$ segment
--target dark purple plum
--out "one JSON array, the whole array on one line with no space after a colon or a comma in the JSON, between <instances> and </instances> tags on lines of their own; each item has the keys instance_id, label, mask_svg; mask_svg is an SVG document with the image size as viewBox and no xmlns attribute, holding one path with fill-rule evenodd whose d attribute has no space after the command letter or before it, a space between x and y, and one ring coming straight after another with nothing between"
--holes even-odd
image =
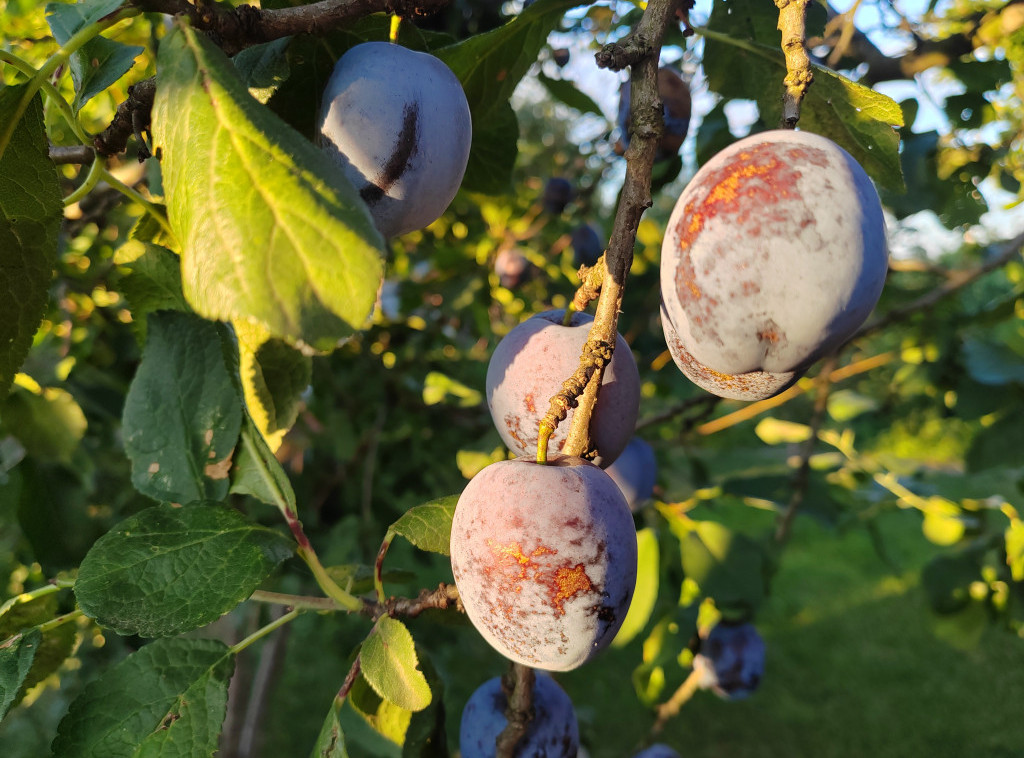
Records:
<instances>
[{"instance_id":1,"label":"dark purple plum","mask_svg":"<svg viewBox=\"0 0 1024 758\"><path fill-rule=\"evenodd\" d=\"M578 724L571 700L561 687L547 674L536 672L532 696L534 717L518 747L518 755L531 758L576 758L579 746ZM508 703L499 676L482 684L471 696L462 713L460 728L460 750L462 758L493 758L496 754L496 741L507 724L505 713Z\"/></svg>"},{"instance_id":2,"label":"dark purple plum","mask_svg":"<svg viewBox=\"0 0 1024 758\"><path fill-rule=\"evenodd\" d=\"M765 644L753 624L719 622L702 641L699 653L694 657L693 668L698 673L700 687L710 689L723 699L732 700L742 699L753 693L758 687L763 676L765 665Z\"/></svg>"},{"instance_id":3,"label":"dark purple plum","mask_svg":"<svg viewBox=\"0 0 1024 758\"><path fill-rule=\"evenodd\" d=\"M520 324L501 340L490 359L486 379L486 395L493 420L503 441L518 456L535 457L540 422L548 410L550 400L559 390L564 380L575 371L593 319L589 314L574 312L569 326L562 326L563 310L539 313ZM633 355L623 339L619 335L612 360L606 368L591 422L592 443L598 454L595 460L598 465L607 466L620 454L633 434L639 407L639 375ZM574 411L570 410L566 419L560 423L549 443L550 452L560 452L565 441Z\"/></svg>"},{"instance_id":4,"label":"dark purple plum","mask_svg":"<svg viewBox=\"0 0 1024 758\"><path fill-rule=\"evenodd\" d=\"M560 215L575 196L575 190L571 182L566 177L552 177L545 184L541 200L544 210L553 215Z\"/></svg>"},{"instance_id":5,"label":"dark purple plum","mask_svg":"<svg viewBox=\"0 0 1024 758\"><path fill-rule=\"evenodd\" d=\"M637 541L631 513L619 489L603 470L578 457L558 456L543 465L523 458L492 463L475 476L460 496L453 520L450 551L454 579L468 616L481 635L504 657L535 668L561 672L577 668L610 644L627 613L635 586L637 565Z\"/></svg>"},{"instance_id":6,"label":"dark purple plum","mask_svg":"<svg viewBox=\"0 0 1024 758\"><path fill-rule=\"evenodd\" d=\"M573 265L577 268L584 265L589 266L595 265L604 251L604 243L599 232L591 224L583 224L573 230L571 236L571 244L573 251Z\"/></svg>"},{"instance_id":7,"label":"dark purple plum","mask_svg":"<svg viewBox=\"0 0 1024 758\"><path fill-rule=\"evenodd\" d=\"M687 134L691 113L691 96L689 85L672 68L662 67L658 73L658 88L659 96L663 103L664 132L658 146L656 161L667 160L678 154ZM621 156L629 146L631 94L630 83L628 79L620 86L618 115L619 137L613 148Z\"/></svg>"},{"instance_id":8,"label":"dark purple plum","mask_svg":"<svg viewBox=\"0 0 1024 758\"><path fill-rule=\"evenodd\" d=\"M437 57L387 42L362 42L348 50L338 61L326 85L319 124L320 139L326 153L339 164L368 207L378 229L387 238L427 226L442 215L460 187L468 161L472 135L471 117L468 103L458 77Z\"/></svg>"},{"instance_id":9,"label":"dark purple plum","mask_svg":"<svg viewBox=\"0 0 1024 758\"><path fill-rule=\"evenodd\" d=\"M638 437L633 437L619 456L606 470L622 492L631 510L635 510L645 503L652 496L657 477L657 463L653 448L645 441Z\"/></svg>"},{"instance_id":10,"label":"dark purple plum","mask_svg":"<svg viewBox=\"0 0 1024 758\"><path fill-rule=\"evenodd\" d=\"M829 139L809 132L778 130L759 133L734 143L707 162L687 185L670 216L662 248L661 265L662 322L667 344L679 369L696 384L722 397L754 401L775 395L797 380L813 362L842 345L869 316L882 291L888 263L885 223L879 198L867 174L850 155Z\"/></svg>"},{"instance_id":11,"label":"dark purple plum","mask_svg":"<svg viewBox=\"0 0 1024 758\"><path fill-rule=\"evenodd\" d=\"M520 250L513 248L505 248L500 251L495 259L494 269L499 279L501 286L510 289L517 287L530 278L531 270L531 265L528 259Z\"/></svg>"},{"instance_id":12,"label":"dark purple plum","mask_svg":"<svg viewBox=\"0 0 1024 758\"><path fill-rule=\"evenodd\" d=\"M669 746L662 743L657 743L634 755L633 758L680 758L679 753Z\"/></svg>"}]
</instances>

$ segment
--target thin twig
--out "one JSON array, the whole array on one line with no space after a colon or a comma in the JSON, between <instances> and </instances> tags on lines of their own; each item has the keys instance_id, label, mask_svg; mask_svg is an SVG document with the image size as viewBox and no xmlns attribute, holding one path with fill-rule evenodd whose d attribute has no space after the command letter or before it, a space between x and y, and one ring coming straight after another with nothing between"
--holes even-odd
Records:
<instances>
[{"instance_id":1,"label":"thin twig","mask_svg":"<svg viewBox=\"0 0 1024 758\"><path fill-rule=\"evenodd\" d=\"M96 154L93 148L85 145L76 145L72 146L51 146L49 149L49 157L54 163L59 165L66 164L79 164L86 165L90 164L94 161Z\"/></svg>"},{"instance_id":2,"label":"thin twig","mask_svg":"<svg viewBox=\"0 0 1024 758\"><path fill-rule=\"evenodd\" d=\"M506 698L507 706L505 712L507 724L496 740L496 758L515 758L518 746L525 735L534 716L533 699L533 692L535 680L535 673L533 669L521 663L510 663L509 667L502 679L502 685Z\"/></svg>"},{"instance_id":3,"label":"thin twig","mask_svg":"<svg viewBox=\"0 0 1024 758\"><path fill-rule=\"evenodd\" d=\"M669 720L677 715L682 707L698 690L700 677L695 669L673 694L669 700L657 707L656 711L657 715L656 720L651 729L651 734L656 735L661 732Z\"/></svg>"},{"instance_id":4,"label":"thin twig","mask_svg":"<svg viewBox=\"0 0 1024 758\"><path fill-rule=\"evenodd\" d=\"M810 482L810 461L817 443L817 436L824 418L831 389L833 385L831 377L837 362L837 356L834 352L825 361L815 383L817 393L809 424L810 432L808 439L804 441L800 451L800 462L793 478L793 490L787 508L781 516L774 536L776 543L783 544L788 538L796 515L806 496Z\"/></svg>"},{"instance_id":5,"label":"thin twig","mask_svg":"<svg viewBox=\"0 0 1024 758\"><path fill-rule=\"evenodd\" d=\"M434 609L443 610L454 609L458 612L464 613L464 608L461 601L457 587L453 584L447 584L441 583L435 590L424 589L414 598L395 597L389 598L382 602L364 600L364 605L360 612L374 620L383 615L413 618L427 610Z\"/></svg>"},{"instance_id":6,"label":"thin twig","mask_svg":"<svg viewBox=\"0 0 1024 758\"><path fill-rule=\"evenodd\" d=\"M552 400L549 412L542 421L538 447L538 460L545 459L547 440L569 408L577 408L562 452L571 455L583 455L589 447L589 424L605 366L610 359L617 337L617 321L621 307L625 284L632 262L637 229L644 211L651 206L651 175L659 139L663 130L662 106L657 91L657 74L662 40L668 23L673 19L679 0L651 0L634 29L621 42L606 46L596 57L599 66L617 68L628 63L631 67L631 141L626 153L626 174L608 246L603 259L604 272L601 276L601 291L595 315L577 372Z\"/></svg>"}]
</instances>

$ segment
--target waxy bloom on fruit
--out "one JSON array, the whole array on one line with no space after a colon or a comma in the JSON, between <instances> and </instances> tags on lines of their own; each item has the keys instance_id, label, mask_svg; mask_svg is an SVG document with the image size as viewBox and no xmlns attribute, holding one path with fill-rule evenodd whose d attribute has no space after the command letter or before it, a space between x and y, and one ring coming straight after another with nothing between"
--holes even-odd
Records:
<instances>
[{"instance_id":1,"label":"waxy bloom on fruit","mask_svg":"<svg viewBox=\"0 0 1024 758\"><path fill-rule=\"evenodd\" d=\"M733 700L745 698L757 689L763 676L765 664L765 644L754 626L749 623L734 624L719 622L702 642L699 653L695 656L693 666L699 677L699 683L702 688L710 689L721 698Z\"/></svg>"},{"instance_id":2,"label":"waxy bloom on fruit","mask_svg":"<svg viewBox=\"0 0 1024 758\"><path fill-rule=\"evenodd\" d=\"M323 147L340 165L369 208L377 227L386 238L427 226L441 216L458 191L466 169L472 136L469 106L458 78L439 58L386 42L366 42L349 49L337 62L325 89L319 126Z\"/></svg>"},{"instance_id":3,"label":"waxy bloom on fruit","mask_svg":"<svg viewBox=\"0 0 1024 758\"><path fill-rule=\"evenodd\" d=\"M594 317L584 313L573 313L569 327L562 324L564 310L542 312L520 324L501 340L491 357L486 374L486 396L493 421L503 441L517 455L531 457L536 454L540 422L548 411L551 397L558 393L564 380L575 372ZM598 454L594 462L606 467L620 454L633 434L639 407L640 388L639 375L633 355L621 336L617 336L613 358L605 369L590 425L591 442ZM548 442L551 453L562 451L573 416L571 409Z\"/></svg>"},{"instance_id":4,"label":"waxy bloom on fruit","mask_svg":"<svg viewBox=\"0 0 1024 758\"><path fill-rule=\"evenodd\" d=\"M458 501L452 526L450 551L454 578L468 616L482 636L506 658L537 668L562 672L582 665L612 641L628 610L636 581L637 543L631 513L619 489L604 471L581 458L562 456L541 464L525 459L504 460L486 467L470 481Z\"/></svg>"},{"instance_id":5,"label":"waxy bloom on fruit","mask_svg":"<svg viewBox=\"0 0 1024 758\"><path fill-rule=\"evenodd\" d=\"M814 361L837 348L855 332L875 307L885 279L888 259L885 226L878 196L868 176L852 157L830 140L812 133L782 130L762 133L743 139L717 154L691 180L675 205L663 243L661 267L662 319L667 345L678 367L696 384L723 397L753 400L772 396L794 382Z\"/></svg>"},{"instance_id":6,"label":"waxy bloom on fruit","mask_svg":"<svg viewBox=\"0 0 1024 758\"><path fill-rule=\"evenodd\" d=\"M537 671L532 692L532 705L534 716L517 746L517 755L533 758L576 758L579 747L579 739L577 719L570 698L549 675ZM508 724L505 714L508 701L498 676L482 684L471 696L462 713L459 739L461 758L493 758L496 754L496 740Z\"/></svg>"}]
</instances>

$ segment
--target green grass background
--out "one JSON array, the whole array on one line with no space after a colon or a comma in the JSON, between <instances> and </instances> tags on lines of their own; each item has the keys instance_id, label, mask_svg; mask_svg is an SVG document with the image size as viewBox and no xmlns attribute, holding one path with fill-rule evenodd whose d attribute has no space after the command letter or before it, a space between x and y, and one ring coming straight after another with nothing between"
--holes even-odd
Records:
<instances>
[{"instance_id":1,"label":"green grass background","mask_svg":"<svg viewBox=\"0 0 1024 758\"><path fill-rule=\"evenodd\" d=\"M916 513L895 511L879 521L879 534L894 566L886 566L863 528L840 533L821 529L810 519L799 519L757 623L767 643L766 674L759 692L745 701L725 702L707 692L698 692L660 736L685 758L1002 758L1024 757L1024 640L985 623L967 626L932 615L919 582L920 568L938 550L922 537ZM626 712L604 712L599 703L611 697L610 689L628 685L629 666L636 662L634 645L561 678L580 711L583 740L592 758L632 755L629 739L652 720L639 706Z\"/></svg>"}]
</instances>

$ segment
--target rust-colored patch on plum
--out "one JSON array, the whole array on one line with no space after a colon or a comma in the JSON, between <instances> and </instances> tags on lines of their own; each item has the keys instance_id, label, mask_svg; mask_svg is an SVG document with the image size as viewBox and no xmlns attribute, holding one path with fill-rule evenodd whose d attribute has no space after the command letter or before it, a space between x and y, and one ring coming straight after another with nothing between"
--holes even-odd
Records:
<instances>
[{"instance_id":1,"label":"rust-colored patch on plum","mask_svg":"<svg viewBox=\"0 0 1024 758\"><path fill-rule=\"evenodd\" d=\"M524 401L527 411L532 414L536 413L536 407L534 397L532 393L525 396Z\"/></svg>"},{"instance_id":2,"label":"rust-colored patch on plum","mask_svg":"<svg viewBox=\"0 0 1024 758\"><path fill-rule=\"evenodd\" d=\"M739 153L736 160L710 173L700 186L708 188L702 197L696 197L686 205L685 211L676 226L679 254L676 270L676 292L680 301L694 303L704 298L688 251L710 220L719 217L728 217L730 224L741 225L750 222L752 213L762 215L781 199L789 198L802 173L792 166L797 163L809 163L819 166L825 155L810 156L818 151L767 143ZM687 313L696 325L702 324L710 314L695 310Z\"/></svg>"},{"instance_id":3,"label":"rust-colored patch on plum","mask_svg":"<svg viewBox=\"0 0 1024 758\"><path fill-rule=\"evenodd\" d=\"M560 567L554 573L553 580L549 587L552 603L555 609L556 616L564 615L564 602L582 592L591 592L595 590L582 562L572 567Z\"/></svg>"}]
</instances>

